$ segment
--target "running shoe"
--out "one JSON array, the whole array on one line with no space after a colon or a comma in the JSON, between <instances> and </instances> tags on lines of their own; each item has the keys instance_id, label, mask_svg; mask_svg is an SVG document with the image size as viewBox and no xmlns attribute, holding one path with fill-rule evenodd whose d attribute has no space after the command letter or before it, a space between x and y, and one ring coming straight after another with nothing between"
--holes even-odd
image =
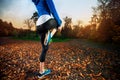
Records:
<instances>
[{"instance_id":1,"label":"running shoe","mask_svg":"<svg viewBox=\"0 0 120 80\"><path fill-rule=\"evenodd\" d=\"M38 77L38 78L42 78L46 75L50 74L51 72L51 70L50 69L46 69L44 73L40 74L39 72Z\"/></svg>"},{"instance_id":2,"label":"running shoe","mask_svg":"<svg viewBox=\"0 0 120 80\"><path fill-rule=\"evenodd\" d=\"M51 40L51 32L49 30L46 34L46 36L44 42L45 45L48 45Z\"/></svg>"}]
</instances>

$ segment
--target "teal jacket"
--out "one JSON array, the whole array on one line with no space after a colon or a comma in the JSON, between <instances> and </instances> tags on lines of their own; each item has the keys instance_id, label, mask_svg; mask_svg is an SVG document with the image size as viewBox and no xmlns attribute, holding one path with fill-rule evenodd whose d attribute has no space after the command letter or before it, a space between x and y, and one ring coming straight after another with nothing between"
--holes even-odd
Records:
<instances>
[{"instance_id":1,"label":"teal jacket","mask_svg":"<svg viewBox=\"0 0 120 80\"><path fill-rule=\"evenodd\" d=\"M55 6L53 2L53 0L32 0L32 1L35 5L38 11L39 16L46 14L51 15L51 13L56 21L57 21L58 25L59 26L60 26L62 22L61 19L60 19L58 14L55 8Z\"/></svg>"}]
</instances>

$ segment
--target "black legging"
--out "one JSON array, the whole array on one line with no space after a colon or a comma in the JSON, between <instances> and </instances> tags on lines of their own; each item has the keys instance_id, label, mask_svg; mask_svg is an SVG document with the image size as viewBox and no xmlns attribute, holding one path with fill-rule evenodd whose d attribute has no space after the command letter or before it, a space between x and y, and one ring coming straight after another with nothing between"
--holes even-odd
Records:
<instances>
[{"instance_id":1,"label":"black legging","mask_svg":"<svg viewBox=\"0 0 120 80\"><path fill-rule=\"evenodd\" d=\"M49 47L49 45L44 45L45 36L48 31L49 30L53 28L57 28L58 26L57 27L57 22L53 19L51 19L49 20L43 24L39 26L37 26L37 31L41 38L42 50L39 60L41 61L39 62L44 62L45 61L45 57Z\"/></svg>"},{"instance_id":2,"label":"black legging","mask_svg":"<svg viewBox=\"0 0 120 80\"><path fill-rule=\"evenodd\" d=\"M42 50L39 60L40 58L40 62L44 62L45 60L46 53L48 50L49 45L48 47L48 45L44 45L45 36L47 32L43 32L45 33L41 33L41 40Z\"/></svg>"}]
</instances>

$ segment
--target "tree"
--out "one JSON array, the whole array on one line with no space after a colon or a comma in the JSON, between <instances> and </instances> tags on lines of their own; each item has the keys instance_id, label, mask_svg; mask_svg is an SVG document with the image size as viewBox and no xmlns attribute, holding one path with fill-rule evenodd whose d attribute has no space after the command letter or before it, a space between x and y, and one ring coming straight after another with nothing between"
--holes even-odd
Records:
<instances>
[{"instance_id":1,"label":"tree","mask_svg":"<svg viewBox=\"0 0 120 80\"><path fill-rule=\"evenodd\" d=\"M71 25L72 23L72 18L66 17L64 19L65 22L64 27L61 32L62 36L67 37L72 37L72 29Z\"/></svg>"},{"instance_id":2,"label":"tree","mask_svg":"<svg viewBox=\"0 0 120 80\"><path fill-rule=\"evenodd\" d=\"M98 0L98 5L96 9L97 9L97 15L99 15L99 16L98 20L100 24L97 31L98 36L97 37L98 40L106 42L106 41L109 42L107 41L111 42L117 40L117 41L120 40L120 36L119 38L120 34L120 29L119 31L120 23L120 0Z\"/></svg>"},{"instance_id":3,"label":"tree","mask_svg":"<svg viewBox=\"0 0 120 80\"><path fill-rule=\"evenodd\" d=\"M100 19L102 20L103 19L107 19L108 17L108 10L107 6L110 1L111 0L98 0L98 5L97 9L99 14L100 14Z\"/></svg>"},{"instance_id":4,"label":"tree","mask_svg":"<svg viewBox=\"0 0 120 80\"><path fill-rule=\"evenodd\" d=\"M77 26L79 26L80 28L82 21L80 20L77 21Z\"/></svg>"},{"instance_id":5,"label":"tree","mask_svg":"<svg viewBox=\"0 0 120 80\"><path fill-rule=\"evenodd\" d=\"M108 14L109 12L109 16L115 24L115 25L119 25L120 27L120 0L110 0L110 1L107 7L109 11Z\"/></svg>"},{"instance_id":6,"label":"tree","mask_svg":"<svg viewBox=\"0 0 120 80\"><path fill-rule=\"evenodd\" d=\"M64 25L69 28L71 28L72 20L73 19L66 16L64 19L65 23Z\"/></svg>"},{"instance_id":7,"label":"tree","mask_svg":"<svg viewBox=\"0 0 120 80\"><path fill-rule=\"evenodd\" d=\"M114 21L115 22L116 22L120 21L120 17L119 19L120 15L120 0L98 0L98 5L96 9L98 10L95 10L95 8L92 9L95 11L97 12L95 13L99 13L101 21L103 19L110 19Z\"/></svg>"},{"instance_id":8,"label":"tree","mask_svg":"<svg viewBox=\"0 0 120 80\"><path fill-rule=\"evenodd\" d=\"M6 21L2 21L4 20L0 19L0 36L13 36L13 32L15 29L10 21L10 23L9 23Z\"/></svg>"},{"instance_id":9,"label":"tree","mask_svg":"<svg viewBox=\"0 0 120 80\"><path fill-rule=\"evenodd\" d=\"M24 21L24 25L25 23L30 31L33 26L34 28L34 25L31 19L27 19Z\"/></svg>"}]
</instances>

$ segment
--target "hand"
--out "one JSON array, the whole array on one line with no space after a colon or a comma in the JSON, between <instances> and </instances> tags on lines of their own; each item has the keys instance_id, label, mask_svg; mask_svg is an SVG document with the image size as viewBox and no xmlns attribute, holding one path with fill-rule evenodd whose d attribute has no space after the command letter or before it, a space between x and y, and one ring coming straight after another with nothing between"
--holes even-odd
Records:
<instances>
[{"instance_id":1,"label":"hand","mask_svg":"<svg viewBox=\"0 0 120 80\"><path fill-rule=\"evenodd\" d=\"M58 29L59 30L61 31L63 27L61 26L59 26Z\"/></svg>"}]
</instances>

